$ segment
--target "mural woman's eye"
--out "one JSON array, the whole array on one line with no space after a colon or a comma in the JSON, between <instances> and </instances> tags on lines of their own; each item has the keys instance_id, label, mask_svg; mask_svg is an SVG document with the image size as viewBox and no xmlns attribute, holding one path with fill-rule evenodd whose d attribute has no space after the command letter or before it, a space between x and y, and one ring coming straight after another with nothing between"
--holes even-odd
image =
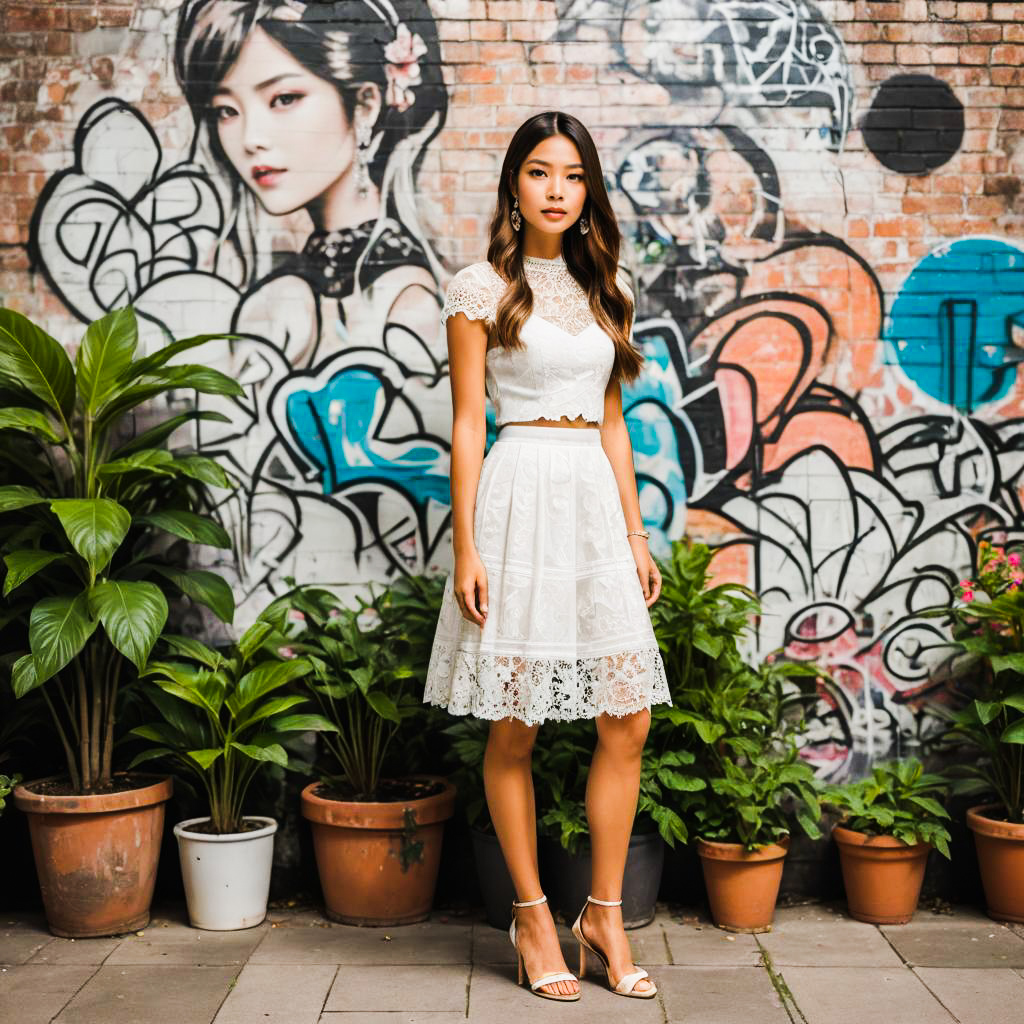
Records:
<instances>
[{"instance_id":1,"label":"mural woman's eye","mask_svg":"<svg viewBox=\"0 0 1024 1024\"><path fill-rule=\"evenodd\" d=\"M286 107L292 105L304 96L304 94L293 92L276 95L271 102L271 107L280 106Z\"/></svg>"}]
</instances>

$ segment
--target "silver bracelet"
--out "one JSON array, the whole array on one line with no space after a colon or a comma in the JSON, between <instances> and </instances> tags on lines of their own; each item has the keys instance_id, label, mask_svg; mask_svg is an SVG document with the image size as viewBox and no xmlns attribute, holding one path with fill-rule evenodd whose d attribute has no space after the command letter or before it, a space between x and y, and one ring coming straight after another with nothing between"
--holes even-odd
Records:
<instances>
[{"instance_id":1,"label":"silver bracelet","mask_svg":"<svg viewBox=\"0 0 1024 1024\"><path fill-rule=\"evenodd\" d=\"M627 531L627 537L632 536L638 536L648 540L650 536L649 532L645 530L633 530L631 531Z\"/></svg>"}]
</instances>

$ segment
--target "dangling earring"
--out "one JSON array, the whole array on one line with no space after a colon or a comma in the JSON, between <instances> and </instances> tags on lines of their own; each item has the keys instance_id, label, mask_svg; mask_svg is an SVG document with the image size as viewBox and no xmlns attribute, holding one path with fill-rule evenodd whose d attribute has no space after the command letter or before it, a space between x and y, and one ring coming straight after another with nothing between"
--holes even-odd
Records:
<instances>
[{"instance_id":1,"label":"dangling earring","mask_svg":"<svg viewBox=\"0 0 1024 1024\"><path fill-rule=\"evenodd\" d=\"M581 235L587 235L590 229L589 223L586 218L581 216L579 220L580 230Z\"/></svg>"},{"instance_id":2,"label":"dangling earring","mask_svg":"<svg viewBox=\"0 0 1024 1024\"><path fill-rule=\"evenodd\" d=\"M365 120L357 121L356 130L358 147L357 154L357 176L356 181L359 198L364 199L368 196L370 183L367 153L370 144L371 130L369 123Z\"/></svg>"},{"instance_id":3,"label":"dangling earring","mask_svg":"<svg viewBox=\"0 0 1024 1024\"><path fill-rule=\"evenodd\" d=\"M519 209L518 199L516 198L514 202L512 210L510 214L510 219L513 229L518 232L520 230L522 221L521 215Z\"/></svg>"}]
</instances>

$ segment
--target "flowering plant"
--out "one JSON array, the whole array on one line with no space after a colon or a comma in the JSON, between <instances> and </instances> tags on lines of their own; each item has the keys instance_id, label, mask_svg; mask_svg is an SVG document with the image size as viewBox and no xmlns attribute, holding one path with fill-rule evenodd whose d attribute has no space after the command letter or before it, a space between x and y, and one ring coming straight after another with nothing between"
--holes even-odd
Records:
<instances>
[{"instance_id":1,"label":"flowering plant","mask_svg":"<svg viewBox=\"0 0 1024 1024\"><path fill-rule=\"evenodd\" d=\"M1024 575L1021 552L995 546L984 540L979 545L976 578L962 580L957 589L958 600L950 610L954 618L953 638L957 646L983 668L978 695L965 708L952 714L951 738L965 739L984 755L980 764L961 766L968 781L956 787L959 791L994 794L1007 821L1024 823Z\"/></svg>"},{"instance_id":2,"label":"flowering plant","mask_svg":"<svg viewBox=\"0 0 1024 1024\"><path fill-rule=\"evenodd\" d=\"M404 112L414 101L413 88L420 83L421 73L418 59L427 52L427 48L419 33L412 33L404 23L397 25L396 38L384 48L385 63L385 72L388 79L388 85L385 99L388 104L397 108L399 112Z\"/></svg>"}]
</instances>

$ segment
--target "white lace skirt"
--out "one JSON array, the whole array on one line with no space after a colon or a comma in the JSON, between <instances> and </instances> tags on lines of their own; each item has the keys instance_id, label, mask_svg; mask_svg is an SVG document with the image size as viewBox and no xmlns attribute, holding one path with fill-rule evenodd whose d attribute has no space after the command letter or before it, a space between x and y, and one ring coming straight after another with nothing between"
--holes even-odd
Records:
<instances>
[{"instance_id":1,"label":"white lace skirt","mask_svg":"<svg viewBox=\"0 0 1024 1024\"><path fill-rule=\"evenodd\" d=\"M474 536L488 579L488 616L482 628L464 619L455 600L451 575L447 582L427 674L424 701L446 707L450 713L494 720L512 717L532 725L548 719L572 720L606 713L619 716L671 701L660 655L629 544L615 476L601 445L599 429L513 426L503 428L483 462L476 500Z\"/></svg>"}]
</instances>

